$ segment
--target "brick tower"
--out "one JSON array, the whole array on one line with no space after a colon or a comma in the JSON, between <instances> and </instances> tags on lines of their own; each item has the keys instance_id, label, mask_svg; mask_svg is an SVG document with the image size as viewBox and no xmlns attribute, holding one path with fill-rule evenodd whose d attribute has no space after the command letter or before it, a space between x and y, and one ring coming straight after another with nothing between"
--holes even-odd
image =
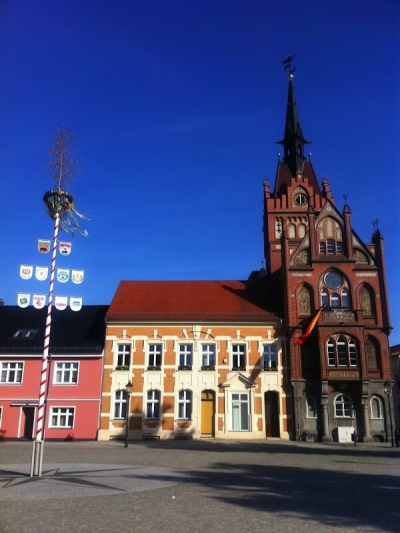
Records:
<instances>
[{"instance_id":1,"label":"brick tower","mask_svg":"<svg viewBox=\"0 0 400 533\"><path fill-rule=\"evenodd\" d=\"M284 156L279 160L273 191L268 180L264 180L264 244L267 269L270 276L277 277L282 285L287 352L290 363L290 380L293 390L294 439L315 438L325 441L352 441L356 432L360 441L366 442L391 438L390 413L386 389L391 383L390 359L388 337L391 329L388 304L382 236L376 225L371 244L364 243L352 228L350 207L346 203L341 213L337 208L327 179L323 179L320 187L311 162L303 153L307 142L303 134L297 108L291 67L289 71L289 86L284 137L282 141ZM312 319L322 307L317 323L304 344L297 344Z\"/></svg>"}]
</instances>

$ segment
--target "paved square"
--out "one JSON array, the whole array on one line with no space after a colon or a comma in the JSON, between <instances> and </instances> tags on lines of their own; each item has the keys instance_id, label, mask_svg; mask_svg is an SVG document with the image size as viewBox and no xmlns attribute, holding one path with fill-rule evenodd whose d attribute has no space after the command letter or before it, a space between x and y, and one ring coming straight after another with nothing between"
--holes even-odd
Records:
<instances>
[{"instance_id":1,"label":"paved square","mask_svg":"<svg viewBox=\"0 0 400 533\"><path fill-rule=\"evenodd\" d=\"M398 532L400 528L400 449L392 449L388 444L364 445L323 445L275 441L249 442L203 440L199 441L155 441L133 442L125 449L122 442L45 442L43 478L28 478L32 443L7 441L0 446L0 533L67 533L120 531L181 533L210 531L215 532L332 532Z\"/></svg>"}]
</instances>

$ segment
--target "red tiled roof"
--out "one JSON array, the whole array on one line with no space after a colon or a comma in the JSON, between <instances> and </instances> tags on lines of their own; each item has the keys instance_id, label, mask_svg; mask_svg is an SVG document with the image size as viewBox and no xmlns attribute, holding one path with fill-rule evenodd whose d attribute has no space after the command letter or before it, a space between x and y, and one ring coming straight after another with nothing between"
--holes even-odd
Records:
<instances>
[{"instance_id":1,"label":"red tiled roof","mask_svg":"<svg viewBox=\"0 0 400 533\"><path fill-rule=\"evenodd\" d=\"M262 281L129 281L121 281L114 296L107 314L107 320L121 320L125 319L142 320L155 319L172 320L195 318L209 320L225 320L229 321L242 320L264 320L276 318L281 308L281 300L276 292L277 284Z\"/></svg>"}]
</instances>

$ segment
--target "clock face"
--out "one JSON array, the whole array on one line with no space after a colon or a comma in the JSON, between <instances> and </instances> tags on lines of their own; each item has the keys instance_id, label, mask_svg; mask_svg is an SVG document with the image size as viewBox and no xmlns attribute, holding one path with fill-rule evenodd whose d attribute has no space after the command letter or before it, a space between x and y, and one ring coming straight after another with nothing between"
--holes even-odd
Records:
<instances>
[{"instance_id":1,"label":"clock face","mask_svg":"<svg viewBox=\"0 0 400 533\"><path fill-rule=\"evenodd\" d=\"M338 273L334 272L329 272L325 277L325 283L328 287L332 289L336 289L340 287L341 286L343 282L342 278Z\"/></svg>"},{"instance_id":2,"label":"clock face","mask_svg":"<svg viewBox=\"0 0 400 533\"><path fill-rule=\"evenodd\" d=\"M295 204L298 206L306 206L307 204L307 196L303 193L299 193L295 195L294 200Z\"/></svg>"}]
</instances>

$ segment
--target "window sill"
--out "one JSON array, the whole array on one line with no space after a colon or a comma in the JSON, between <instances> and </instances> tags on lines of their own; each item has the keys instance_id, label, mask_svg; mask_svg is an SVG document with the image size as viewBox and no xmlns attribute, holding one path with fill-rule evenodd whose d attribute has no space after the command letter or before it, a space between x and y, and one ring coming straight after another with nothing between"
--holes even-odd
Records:
<instances>
[{"instance_id":1,"label":"window sill","mask_svg":"<svg viewBox=\"0 0 400 533\"><path fill-rule=\"evenodd\" d=\"M192 369L192 365L180 365L182 366L178 366L178 370L185 371L191 371Z\"/></svg>"},{"instance_id":2,"label":"window sill","mask_svg":"<svg viewBox=\"0 0 400 533\"><path fill-rule=\"evenodd\" d=\"M264 367L263 370L267 372L274 372L278 371L278 368L276 367Z\"/></svg>"},{"instance_id":3,"label":"window sill","mask_svg":"<svg viewBox=\"0 0 400 533\"><path fill-rule=\"evenodd\" d=\"M239 366L235 367L232 367L232 371L246 371L246 367L244 366Z\"/></svg>"},{"instance_id":4,"label":"window sill","mask_svg":"<svg viewBox=\"0 0 400 533\"><path fill-rule=\"evenodd\" d=\"M205 371L209 370L214 371L215 369L215 365L209 365L207 366L201 366L201 370L205 370Z\"/></svg>"},{"instance_id":5,"label":"window sill","mask_svg":"<svg viewBox=\"0 0 400 533\"><path fill-rule=\"evenodd\" d=\"M148 366L147 369L149 371L161 371L161 366Z\"/></svg>"},{"instance_id":6,"label":"window sill","mask_svg":"<svg viewBox=\"0 0 400 533\"><path fill-rule=\"evenodd\" d=\"M115 370L118 371L125 371L129 370L129 366L127 365L120 365L116 366Z\"/></svg>"}]
</instances>

